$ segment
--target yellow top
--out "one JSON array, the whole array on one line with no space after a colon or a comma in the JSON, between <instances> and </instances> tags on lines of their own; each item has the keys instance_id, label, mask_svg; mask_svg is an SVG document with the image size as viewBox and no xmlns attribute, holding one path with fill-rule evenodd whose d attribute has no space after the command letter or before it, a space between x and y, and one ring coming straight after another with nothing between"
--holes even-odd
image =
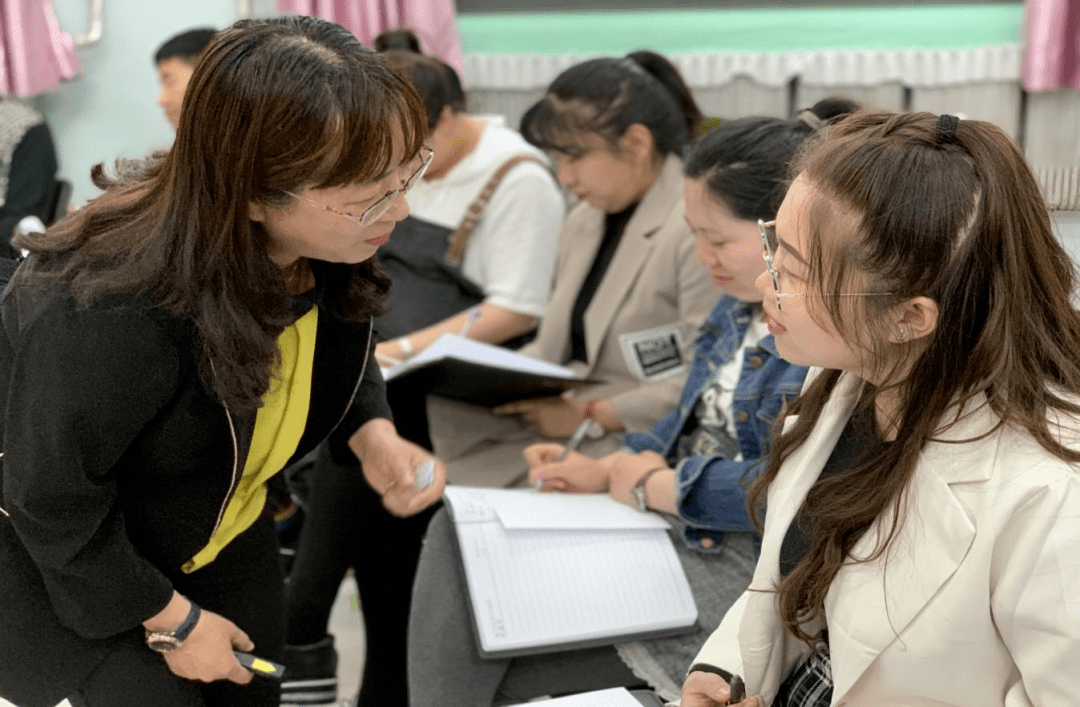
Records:
<instances>
[{"instance_id":1,"label":"yellow top","mask_svg":"<svg viewBox=\"0 0 1080 707\"><path fill-rule=\"evenodd\" d=\"M313 307L309 312L283 331L277 343L280 354L279 368L263 398L263 404L257 413L250 448L242 475L208 544L183 566L184 573L190 573L211 563L224 547L255 522L264 509L267 496L266 482L282 469L295 452L305 428L310 404L312 374L317 323L317 308Z\"/></svg>"}]
</instances>

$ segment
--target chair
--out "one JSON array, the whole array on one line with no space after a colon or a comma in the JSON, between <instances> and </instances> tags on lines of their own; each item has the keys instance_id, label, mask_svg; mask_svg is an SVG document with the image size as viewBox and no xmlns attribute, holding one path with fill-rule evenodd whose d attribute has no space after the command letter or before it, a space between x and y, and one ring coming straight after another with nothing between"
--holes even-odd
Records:
<instances>
[{"instance_id":1,"label":"chair","mask_svg":"<svg viewBox=\"0 0 1080 707\"><path fill-rule=\"evenodd\" d=\"M52 201L47 216L46 226L51 225L62 218L67 215L67 208L70 202L72 191L72 184L67 180L58 178L55 182L52 193Z\"/></svg>"}]
</instances>

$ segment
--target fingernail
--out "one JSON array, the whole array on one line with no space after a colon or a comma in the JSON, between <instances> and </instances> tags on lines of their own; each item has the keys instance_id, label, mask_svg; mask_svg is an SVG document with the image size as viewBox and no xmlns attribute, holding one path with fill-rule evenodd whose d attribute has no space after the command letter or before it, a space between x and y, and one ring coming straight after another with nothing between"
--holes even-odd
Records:
<instances>
[{"instance_id":1,"label":"fingernail","mask_svg":"<svg viewBox=\"0 0 1080 707\"><path fill-rule=\"evenodd\" d=\"M544 483L543 479L537 479L533 484L533 488L538 491L542 490Z\"/></svg>"}]
</instances>

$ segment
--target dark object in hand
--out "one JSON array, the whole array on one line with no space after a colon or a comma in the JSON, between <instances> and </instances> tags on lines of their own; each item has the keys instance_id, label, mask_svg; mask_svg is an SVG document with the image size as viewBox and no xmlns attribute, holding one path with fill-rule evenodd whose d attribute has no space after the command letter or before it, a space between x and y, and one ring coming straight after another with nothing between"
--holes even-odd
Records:
<instances>
[{"instance_id":1,"label":"dark object in hand","mask_svg":"<svg viewBox=\"0 0 1080 707\"><path fill-rule=\"evenodd\" d=\"M733 675L729 684L729 699L727 703L729 705L734 705L745 699L745 686L742 678L738 675Z\"/></svg>"}]
</instances>

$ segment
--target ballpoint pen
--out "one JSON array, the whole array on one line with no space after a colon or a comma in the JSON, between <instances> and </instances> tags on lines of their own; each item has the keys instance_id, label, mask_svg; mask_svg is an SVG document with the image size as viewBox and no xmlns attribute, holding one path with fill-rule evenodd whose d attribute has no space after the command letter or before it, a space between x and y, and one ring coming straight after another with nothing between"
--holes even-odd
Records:
<instances>
[{"instance_id":1,"label":"ballpoint pen","mask_svg":"<svg viewBox=\"0 0 1080 707\"><path fill-rule=\"evenodd\" d=\"M473 308L468 311L468 318L459 333L459 336L463 338L468 338L470 332L474 324L481 317L481 310L476 307Z\"/></svg>"},{"instance_id":2,"label":"ballpoint pen","mask_svg":"<svg viewBox=\"0 0 1080 707\"><path fill-rule=\"evenodd\" d=\"M564 461L571 451L575 451L588 434L592 426L596 424L591 417L586 417L580 424L568 440L563 449L553 463ZM538 490L542 488L543 484L543 479L537 479L534 483L534 488Z\"/></svg>"}]
</instances>

